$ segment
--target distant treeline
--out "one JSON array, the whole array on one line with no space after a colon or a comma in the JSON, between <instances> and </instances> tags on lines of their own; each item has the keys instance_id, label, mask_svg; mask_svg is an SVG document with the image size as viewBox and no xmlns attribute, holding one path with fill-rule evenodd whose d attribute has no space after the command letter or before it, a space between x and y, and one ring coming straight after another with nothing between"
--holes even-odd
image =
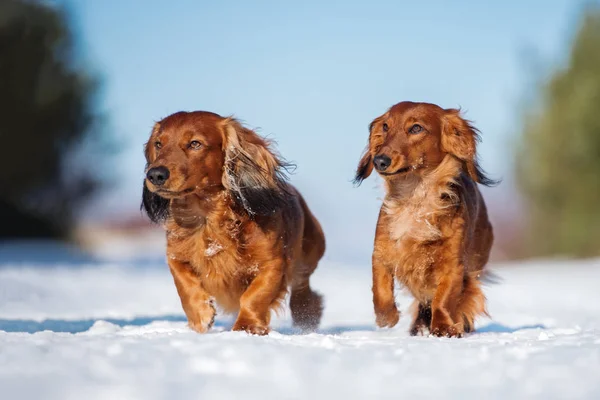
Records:
<instances>
[{"instance_id":1,"label":"distant treeline","mask_svg":"<svg viewBox=\"0 0 600 400\"><path fill-rule=\"evenodd\" d=\"M97 81L78 58L68 15L64 10L49 2L18 0L1 0L0 5L0 122L0 214L0 238L27 237L67 237L74 223L74 216L81 205L99 186L101 180L83 165L75 163L77 149L97 136L97 119L92 110Z\"/></svg>"},{"instance_id":2,"label":"distant treeline","mask_svg":"<svg viewBox=\"0 0 600 400\"><path fill-rule=\"evenodd\" d=\"M527 205L528 225L523 251L524 256L540 256L563 255L581 257L600 255L600 7L591 5L584 13L564 64L553 73L539 88L537 99L530 107L525 116L522 131L522 141L517 157L516 175Z\"/></svg>"}]
</instances>

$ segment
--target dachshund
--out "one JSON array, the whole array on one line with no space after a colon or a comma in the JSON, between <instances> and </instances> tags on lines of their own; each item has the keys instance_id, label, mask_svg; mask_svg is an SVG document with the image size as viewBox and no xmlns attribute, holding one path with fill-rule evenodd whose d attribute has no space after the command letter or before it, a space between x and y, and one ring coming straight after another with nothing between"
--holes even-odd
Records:
<instances>
[{"instance_id":1,"label":"dachshund","mask_svg":"<svg viewBox=\"0 0 600 400\"><path fill-rule=\"evenodd\" d=\"M326 249L323 230L300 194L287 180L288 163L271 149L273 143L261 137L232 117L223 117L211 112L177 112L156 123L145 146L146 167L143 191L142 208L153 222L162 224L166 231L168 264L190 328L200 333L207 332L213 324L217 306L227 313L239 313L232 329L259 335L268 335L271 311L279 311L290 287L289 304L294 325L304 330L315 330L320 322L323 306L321 295L312 290L309 281Z\"/></svg>"},{"instance_id":2,"label":"dachshund","mask_svg":"<svg viewBox=\"0 0 600 400\"><path fill-rule=\"evenodd\" d=\"M488 219L486 207L476 183L492 186L499 182L489 179L479 165L476 150L476 142L480 140L479 131L455 109L443 109L436 105L427 103L399 102L369 125L369 142L356 171L355 182L358 186L375 169L384 181L385 195L378 219L372 256L373 300L377 326L382 327L396 326L400 315L395 302L394 278L416 298L412 307L414 316L410 330L411 335L424 334L428 330L433 336L459 337L473 330L475 317L487 313L481 285L493 240L492 227Z\"/></svg>"}]
</instances>

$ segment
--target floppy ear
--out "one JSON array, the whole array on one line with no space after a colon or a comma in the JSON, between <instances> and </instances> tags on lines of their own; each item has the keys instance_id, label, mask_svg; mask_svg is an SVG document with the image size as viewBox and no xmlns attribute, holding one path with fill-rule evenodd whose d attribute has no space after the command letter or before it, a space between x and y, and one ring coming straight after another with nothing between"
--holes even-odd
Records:
<instances>
[{"instance_id":1,"label":"floppy ear","mask_svg":"<svg viewBox=\"0 0 600 400\"><path fill-rule=\"evenodd\" d=\"M165 221L169 214L169 205L170 201L150 191L147 187L144 180L143 189L142 201L140 209L144 211L148 216L152 222L156 223L160 223Z\"/></svg>"},{"instance_id":2,"label":"floppy ear","mask_svg":"<svg viewBox=\"0 0 600 400\"><path fill-rule=\"evenodd\" d=\"M368 144L359 162L354 179L353 178L353 183L358 186L362 183L363 180L369 177L372 172L373 168L372 158Z\"/></svg>"},{"instance_id":3,"label":"floppy ear","mask_svg":"<svg viewBox=\"0 0 600 400\"><path fill-rule=\"evenodd\" d=\"M369 128L369 142L366 147L360 160L358 165L353 183L358 186L362 183L363 180L369 177L373 170L372 156L371 149L374 144L373 129L377 125L382 121L384 116L380 116L375 119L370 123Z\"/></svg>"},{"instance_id":4,"label":"floppy ear","mask_svg":"<svg viewBox=\"0 0 600 400\"><path fill-rule=\"evenodd\" d=\"M479 132L471 123L460 116L460 110L456 109L447 109L443 118L442 129L442 148L448 153L453 155L464 163L465 170L474 181L486 186L493 186L499 183L498 181L488 178L479 164L476 151L476 144L480 139Z\"/></svg>"},{"instance_id":5,"label":"floppy ear","mask_svg":"<svg viewBox=\"0 0 600 400\"><path fill-rule=\"evenodd\" d=\"M144 179L143 187L142 202L140 208L142 210L146 213L152 222L157 223L164 222L169 214L169 200L161 197L147 189L146 182ZM150 156L150 141L144 145L144 153L146 160L146 169L148 165ZM153 134L160 127L156 123L153 129Z\"/></svg>"},{"instance_id":6,"label":"floppy ear","mask_svg":"<svg viewBox=\"0 0 600 400\"><path fill-rule=\"evenodd\" d=\"M244 127L236 120L232 118L227 118L224 123L225 137L225 161L223 177L223 185L232 195L237 204L245 209L251 216L258 215L270 215L287 205L290 194L286 173L287 169L292 166L279 157L269 148L271 143L260 137L253 131Z\"/></svg>"}]
</instances>

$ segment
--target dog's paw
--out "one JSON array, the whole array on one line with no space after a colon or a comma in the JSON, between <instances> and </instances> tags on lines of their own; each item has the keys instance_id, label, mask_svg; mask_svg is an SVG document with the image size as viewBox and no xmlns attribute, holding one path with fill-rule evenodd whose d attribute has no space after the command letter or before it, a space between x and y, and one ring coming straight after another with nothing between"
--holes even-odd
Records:
<instances>
[{"instance_id":1,"label":"dog's paw","mask_svg":"<svg viewBox=\"0 0 600 400\"><path fill-rule=\"evenodd\" d=\"M378 327L383 328L389 328L394 327L398 322L400 317L400 313L395 306L391 308L384 311L376 311L376 323Z\"/></svg>"},{"instance_id":2,"label":"dog's paw","mask_svg":"<svg viewBox=\"0 0 600 400\"><path fill-rule=\"evenodd\" d=\"M257 335L263 336L269 334L269 328L268 326L257 321L240 320L238 319L231 330L236 331L244 331L248 333L248 334Z\"/></svg>"},{"instance_id":3,"label":"dog's paw","mask_svg":"<svg viewBox=\"0 0 600 400\"><path fill-rule=\"evenodd\" d=\"M188 326L193 330L199 333L205 333L212 328L213 324L214 325L216 313L216 307L213 299L208 299L203 305L200 309L195 312L192 318L188 318Z\"/></svg>"},{"instance_id":4,"label":"dog's paw","mask_svg":"<svg viewBox=\"0 0 600 400\"><path fill-rule=\"evenodd\" d=\"M198 333L206 333L210 328L209 324L200 323L192 321L188 321L188 327Z\"/></svg>"},{"instance_id":5,"label":"dog's paw","mask_svg":"<svg viewBox=\"0 0 600 400\"><path fill-rule=\"evenodd\" d=\"M409 332L411 336L425 336L426 332L428 328L425 324L419 323L414 323L411 327Z\"/></svg>"},{"instance_id":6,"label":"dog's paw","mask_svg":"<svg viewBox=\"0 0 600 400\"><path fill-rule=\"evenodd\" d=\"M430 331L432 336L441 337L458 338L462 338L463 334L462 329L459 328L457 324L452 325L446 324L436 324L434 327L433 323Z\"/></svg>"}]
</instances>

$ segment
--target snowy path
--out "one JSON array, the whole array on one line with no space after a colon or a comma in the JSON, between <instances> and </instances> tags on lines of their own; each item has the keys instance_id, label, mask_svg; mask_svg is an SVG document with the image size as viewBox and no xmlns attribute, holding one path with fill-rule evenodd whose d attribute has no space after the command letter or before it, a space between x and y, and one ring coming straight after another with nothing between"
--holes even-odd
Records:
<instances>
[{"instance_id":1,"label":"snowy path","mask_svg":"<svg viewBox=\"0 0 600 400\"><path fill-rule=\"evenodd\" d=\"M372 311L369 266L358 269L323 262L314 280L314 286L326 296L326 308L321 331L311 335L296 335L287 316L273 320L275 331L265 338L226 331L233 324L230 318L218 319L216 330L201 336L188 330L167 268L120 268L116 266L81 268L23 269L7 265L0 267L0 399L323 399L462 398L472 399L489 398L600 399L600 260L581 262L541 262L495 268L503 283L486 288L492 320L480 320L477 333L461 340L407 336L409 317L404 314L398 327L388 330L375 330ZM406 310L411 301L402 294L398 300L402 310Z\"/></svg>"}]
</instances>

